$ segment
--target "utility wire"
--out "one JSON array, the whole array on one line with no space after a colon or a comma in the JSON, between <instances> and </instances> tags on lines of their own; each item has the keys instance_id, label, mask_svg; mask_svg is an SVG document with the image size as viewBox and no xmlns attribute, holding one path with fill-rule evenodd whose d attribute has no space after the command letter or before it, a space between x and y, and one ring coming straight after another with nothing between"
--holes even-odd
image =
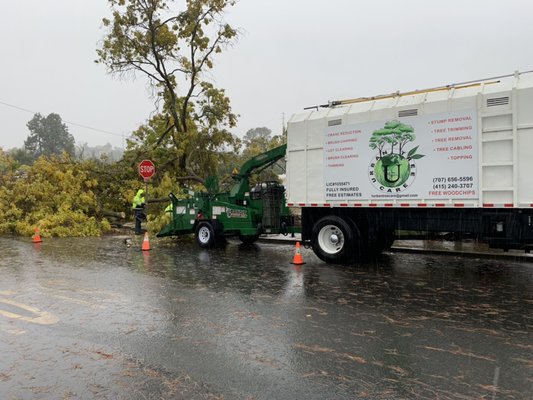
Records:
<instances>
[{"instance_id":1,"label":"utility wire","mask_svg":"<svg viewBox=\"0 0 533 400\"><path fill-rule=\"evenodd\" d=\"M62 119L63 122L67 124L91 130L98 132L116 136L121 137L125 136L124 135L117 133L104 130L73 122L68 121ZM37 112L24 108L15 105L0 101L0 104L9 107L22 111L29 113L36 114L37 114Z\"/></svg>"}]
</instances>

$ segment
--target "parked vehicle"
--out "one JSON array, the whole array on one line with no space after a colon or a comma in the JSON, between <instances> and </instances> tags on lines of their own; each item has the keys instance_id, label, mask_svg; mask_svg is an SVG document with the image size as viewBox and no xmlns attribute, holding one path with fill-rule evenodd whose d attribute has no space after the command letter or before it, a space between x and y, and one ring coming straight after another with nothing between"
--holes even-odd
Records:
<instances>
[{"instance_id":1,"label":"parked vehicle","mask_svg":"<svg viewBox=\"0 0 533 400\"><path fill-rule=\"evenodd\" d=\"M288 123L287 168L287 206L302 209L302 240L311 246L318 257L329 263L350 263L377 253L391 245L397 230L453 233L458 237L468 234L494 247L530 250L533 240L533 73L517 73L507 76L416 91L334 102L311 108L293 116Z\"/></svg>"},{"instance_id":2,"label":"parked vehicle","mask_svg":"<svg viewBox=\"0 0 533 400\"><path fill-rule=\"evenodd\" d=\"M221 236L236 235L245 243L252 243L263 233L289 233L299 231L289 209L300 209L302 239L324 262L345 264L373 256L392 245L397 231L448 232L459 238L468 235L493 247L531 250L533 242L533 73L528 72L416 91L334 102L311 108L293 116L288 123L288 143L248 160L235 177L235 185L228 193L218 193L217 185L208 185L207 191L195 193L191 198L181 200L170 194L174 207L172 221L157 236L164 236L194 233L200 247L212 247ZM287 165L287 190L278 182L265 182L250 188L249 179L252 172L269 166L285 156Z\"/></svg>"},{"instance_id":3,"label":"parked vehicle","mask_svg":"<svg viewBox=\"0 0 533 400\"><path fill-rule=\"evenodd\" d=\"M260 234L287 234L294 231L294 219L287 208L285 200L285 189L283 185L275 181L263 182L251 187L249 180L252 173L257 172L270 166L285 156L286 144L249 159L233 177L235 182L229 192L218 192L218 180L215 176L207 180L206 191L192 193L191 197L179 199L173 194L169 194L172 202L172 221L158 233L159 237L194 233L198 244L204 248L212 247L225 236L237 236L244 244L250 244L256 241Z\"/></svg>"}]
</instances>

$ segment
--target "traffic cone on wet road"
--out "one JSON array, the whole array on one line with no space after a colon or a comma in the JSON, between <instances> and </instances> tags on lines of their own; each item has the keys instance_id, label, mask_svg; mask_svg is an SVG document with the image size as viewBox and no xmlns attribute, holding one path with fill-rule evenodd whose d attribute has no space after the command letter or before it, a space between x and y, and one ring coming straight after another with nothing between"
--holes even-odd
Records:
<instances>
[{"instance_id":1,"label":"traffic cone on wet road","mask_svg":"<svg viewBox=\"0 0 533 400\"><path fill-rule=\"evenodd\" d=\"M148 232L145 232L143 241L142 246L142 251L150 251L151 249L149 241Z\"/></svg>"},{"instance_id":2,"label":"traffic cone on wet road","mask_svg":"<svg viewBox=\"0 0 533 400\"><path fill-rule=\"evenodd\" d=\"M38 227L35 227L34 232L33 239L33 243L41 243L42 241Z\"/></svg>"},{"instance_id":3,"label":"traffic cone on wet road","mask_svg":"<svg viewBox=\"0 0 533 400\"><path fill-rule=\"evenodd\" d=\"M300 249L300 242L298 242L296 243L295 252L292 264L297 265L301 265L305 264L302 257Z\"/></svg>"}]
</instances>

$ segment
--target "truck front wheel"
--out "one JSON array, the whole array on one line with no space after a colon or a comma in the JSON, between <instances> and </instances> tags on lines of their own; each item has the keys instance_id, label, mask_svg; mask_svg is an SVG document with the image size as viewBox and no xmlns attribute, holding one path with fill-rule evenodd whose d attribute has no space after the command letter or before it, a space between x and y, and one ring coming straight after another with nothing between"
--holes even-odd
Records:
<instances>
[{"instance_id":1,"label":"truck front wheel","mask_svg":"<svg viewBox=\"0 0 533 400\"><path fill-rule=\"evenodd\" d=\"M317 221L313 227L312 234L312 246L315 253L320 259L328 263L333 263L346 264L354 261L355 255L353 243L354 243L354 231L348 223L342 219L336 216L326 216Z\"/></svg>"},{"instance_id":2,"label":"truck front wheel","mask_svg":"<svg viewBox=\"0 0 533 400\"><path fill-rule=\"evenodd\" d=\"M214 247L215 243L215 233L213 227L210 222L205 221L201 221L197 226L195 232L196 241L201 248L210 248Z\"/></svg>"}]
</instances>

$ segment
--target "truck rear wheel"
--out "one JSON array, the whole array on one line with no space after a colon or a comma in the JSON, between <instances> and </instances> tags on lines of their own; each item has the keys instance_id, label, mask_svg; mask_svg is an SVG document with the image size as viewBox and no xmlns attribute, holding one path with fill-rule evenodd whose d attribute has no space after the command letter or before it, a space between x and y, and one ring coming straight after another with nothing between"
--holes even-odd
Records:
<instances>
[{"instance_id":1,"label":"truck rear wheel","mask_svg":"<svg viewBox=\"0 0 533 400\"><path fill-rule=\"evenodd\" d=\"M343 219L336 216L326 216L317 221L313 227L312 236L312 248L316 255L322 260L328 263L333 263L346 264L354 261L355 257L354 244L354 229Z\"/></svg>"},{"instance_id":2,"label":"truck rear wheel","mask_svg":"<svg viewBox=\"0 0 533 400\"><path fill-rule=\"evenodd\" d=\"M212 225L207 221L201 221L197 226L195 232L195 237L198 244L201 248L210 248L214 247L215 243L215 233Z\"/></svg>"}]
</instances>

